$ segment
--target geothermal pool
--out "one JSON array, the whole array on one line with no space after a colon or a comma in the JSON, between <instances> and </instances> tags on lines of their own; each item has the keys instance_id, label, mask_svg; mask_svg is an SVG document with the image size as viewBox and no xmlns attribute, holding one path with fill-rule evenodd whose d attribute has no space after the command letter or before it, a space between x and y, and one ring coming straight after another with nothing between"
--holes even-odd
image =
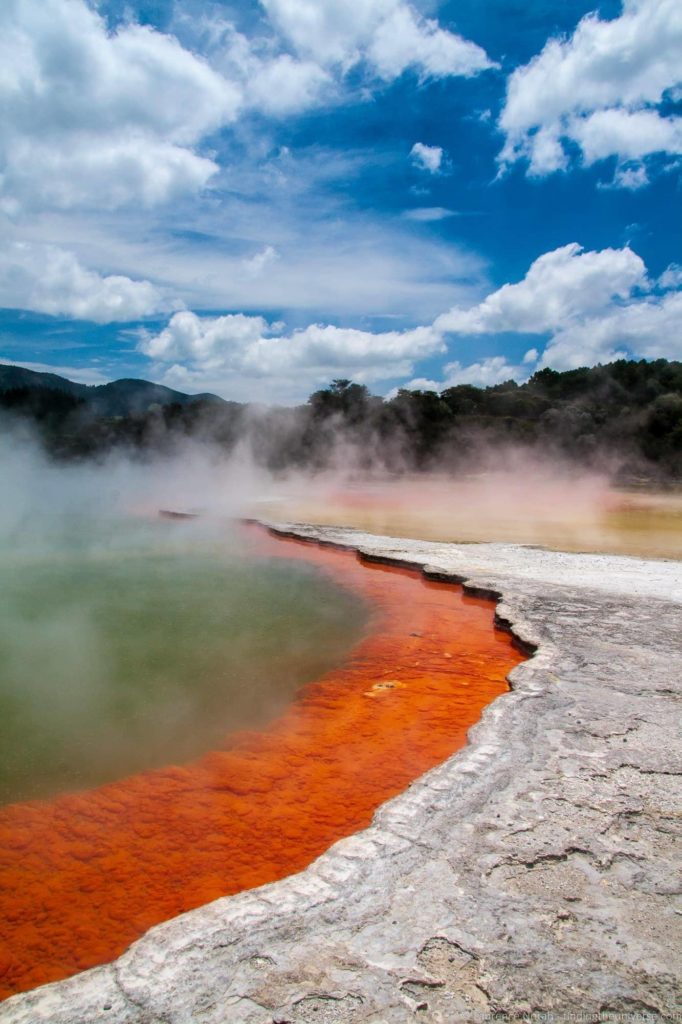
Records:
<instances>
[{"instance_id":1,"label":"geothermal pool","mask_svg":"<svg viewBox=\"0 0 682 1024\"><path fill-rule=\"evenodd\" d=\"M0 555L3 583L0 596L0 797L2 803L90 787L142 770L190 759L221 743L225 734L238 728L261 726L283 709L297 688L341 661L361 635L367 616L362 602L305 563L256 556L253 539L200 523L63 517L33 522L19 546L7 541Z\"/></svg>"},{"instance_id":2,"label":"geothermal pool","mask_svg":"<svg viewBox=\"0 0 682 1024\"><path fill-rule=\"evenodd\" d=\"M254 527L228 545L217 535L196 541L191 525L162 522L121 528L119 523L69 533L71 545L47 544L30 557L7 551L3 557L21 564L4 599L2 644L13 653L2 669L9 747L3 778L6 805L0 809L0 995L5 996L113 959L154 923L225 895L270 882L304 868L336 840L367 826L378 806L460 747L484 706L507 689L506 673L523 658L508 634L494 627L492 602L464 595L457 586L426 581L418 572L362 563L355 554L269 536ZM90 636L83 652L75 641Z\"/></svg>"},{"instance_id":3,"label":"geothermal pool","mask_svg":"<svg viewBox=\"0 0 682 1024\"><path fill-rule=\"evenodd\" d=\"M682 559L682 490L616 489L600 478L588 476L554 476L541 467L536 473L527 464L519 469L454 478L432 473L417 477L404 476L380 481L358 479L342 486L320 481L316 487L297 488L292 485L285 494L259 504L257 511L259 517L354 528L380 535L462 543L498 542L536 545L559 551L609 553L654 558Z\"/></svg>"}]
</instances>

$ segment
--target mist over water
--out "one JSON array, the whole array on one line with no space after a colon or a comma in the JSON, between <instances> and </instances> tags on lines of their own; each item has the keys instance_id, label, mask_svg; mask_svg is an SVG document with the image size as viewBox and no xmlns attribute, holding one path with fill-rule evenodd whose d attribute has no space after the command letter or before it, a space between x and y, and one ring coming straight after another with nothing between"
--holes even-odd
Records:
<instances>
[{"instance_id":1,"label":"mist over water","mask_svg":"<svg viewBox=\"0 0 682 1024\"><path fill-rule=\"evenodd\" d=\"M0 796L6 832L5 938L6 994L112 959L153 923L213 899L300 870L336 839L364 827L375 807L456 749L487 702L505 690L504 675L519 658L506 634L493 632L491 605L388 568L364 568L351 555L271 540L264 544L259 530L234 523L241 516L347 524L380 533L462 541L516 541L582 548L617 543L632 548L634 531L622 528L631 504L645 520L636 531L636 544L679 546L682 511L678 495L620 494L601 476L534 462L513 451L464 475L370 472L340 446L334 472L269 474L255 467L246 449L230 458L207 445L185 444L172 457L50 464L26 438L14 436L0 443ZM201 513L194 518L162 519L159 510ZM314 679L320 681L295 700L295 690ZM54 797L41 805L21 801Z\"/></svg>"},{"instance_id":2,"label":"mist over water","mask_svg":"<svg viewBox=\"0 0 682 1024\"><path fill-rule=\"evenodd\" d=\"M260 504L260 513L271 518L350 527L377 534L466 543L497 542L535 545L556 550L598 552L661 558L682 558L682 494L681 490L621 489L612 484L607 475L577 471L574 466L531 460L523 453L508 451L507 456L474 472L457 475L439 473L398 475L393 477L359 474L343 478L328 476L304 487L291 483L288 491Z\"/></svg>"},{"instance_id":3,"label":"mist over water","mask_svg":"<svg viewBox=\"0 0 682 1024\"><path fill-rule=\"evenodd\" d=\"M187 443L170 456L141 461L114 454L105 461L61 464L50 461L27 437L14 434L0 440L0 702L3 755L0 798L12 800L105 781L142 768L184 760L223 742L231 729L264 724L281 710L297 687L343 659L362 629L365 611L308 565L262 560L236 528L234 519L244 515L352 526L376 533L465 542L485 541L535 544L567 550L589 550L682 558L682 496L616 490L605 475L589 474L510 451L495 461L481 458L480 473L415 475L359 470L356 455L339 447L332 472L271 474L256 466L246 446L228 457L209 445ZM195 519L167 521L159 518L159 509L201 513Z\"/></svg>"},{"instance_id":4,"label":"mist over water","mask_svg":"<svg viewBox=\"0 0 682 1024\"><path fill-rule=\"evenodd\" d=\"M365 606L309 565L261 557L255 536L252 540L229 519L248 490L249 478L232 465L227 482L200 451L186 467L173 462L146 467L120 462L101 467L58 468L45 463L32 447L12 446L2 452L3 489L0 537L0 797L2 803L96 785L139 770L184 761L225 744L236 729L261 727L283 710L297 689L343 660L364 630ZM214 512L193 520L169 521L158 517L159 506L191 508L198 500Z\"/></svg>"}]
</instances>

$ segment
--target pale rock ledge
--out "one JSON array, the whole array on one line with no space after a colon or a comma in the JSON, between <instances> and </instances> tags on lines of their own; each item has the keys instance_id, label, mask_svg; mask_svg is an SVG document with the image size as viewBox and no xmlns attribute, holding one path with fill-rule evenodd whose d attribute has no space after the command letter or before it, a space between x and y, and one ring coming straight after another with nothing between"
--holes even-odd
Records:
<instances>
[{"instance_id":1,"label":"pale rock ledge","mask_svg":"<svg viewBox=\"0 0 682 1024\"><path fill-rule=\"evenodd\" d=\"M680 1020L682 927L680 832L682 805L682 746L679 729L682 687L682 563L610 556L566 554L507 544L440 544L370 536L352 530L290 525L280 528L298 536L354 547L370 557L409 563L502 597L497 614L535 654L511 673L512 692L497 699L470 733L470 744L378 810L371 828L336 844L301 875L211 904L155 927L114 963L10 999L0 1009L2 1024L390 1024L529 1019L562 1021L625 1020L654 1022Z\"/></svg>"}]
</instances>

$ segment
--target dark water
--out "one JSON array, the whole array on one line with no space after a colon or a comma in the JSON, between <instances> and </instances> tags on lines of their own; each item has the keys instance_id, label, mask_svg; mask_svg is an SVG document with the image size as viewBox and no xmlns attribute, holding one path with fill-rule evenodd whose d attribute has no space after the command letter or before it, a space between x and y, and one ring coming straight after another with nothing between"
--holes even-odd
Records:
<instances>
[{"instance_id":1,"label":"dark water","mask_svg":"<svg viewBox=\"0 0 682 1024\"><path fill-rule=\"evenodd\" d=\"M288 703L296 689L342 661L363 632L367 611L357 598L333 585L321 572L308 565L259 557L249 537L231 535L226 527L206 528L162 522L89 521L84 519L35 524L0 548L0 802L7 802L96 785L147 768L181 762L222 745L232 730L263 725Z\"/></svg>"}]
</instances>

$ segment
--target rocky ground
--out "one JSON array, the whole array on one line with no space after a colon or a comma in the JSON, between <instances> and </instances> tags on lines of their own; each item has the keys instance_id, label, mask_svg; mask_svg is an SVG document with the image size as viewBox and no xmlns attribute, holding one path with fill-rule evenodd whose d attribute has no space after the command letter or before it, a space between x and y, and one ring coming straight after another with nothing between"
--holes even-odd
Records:
<instances>
[{"instance_id":1,"label":"rocky ground","mask_svg":"<svg viewBox=\"0 0 682 1024\"><path fill-rule=\"evenodd\" d=\"M403 1024L415 1021L444 1024L462 1021L669 1021L682 1019L682 885L679 835L682 806L682 746L678 722L682 695L682 563L607 556L561 554L512 545L451 545L368 536L355 531L289 526L297 535L354 546L371 557L406 562L502 596L497 613L536 654L511 673L512 692L494 701L470 735L471 744L378 811L371 829L340 842L299 876L208 905L151 930L115 963L7 1001L0 1010L2 1024L125 1024Z\"/></svg>"}]
</instances>

